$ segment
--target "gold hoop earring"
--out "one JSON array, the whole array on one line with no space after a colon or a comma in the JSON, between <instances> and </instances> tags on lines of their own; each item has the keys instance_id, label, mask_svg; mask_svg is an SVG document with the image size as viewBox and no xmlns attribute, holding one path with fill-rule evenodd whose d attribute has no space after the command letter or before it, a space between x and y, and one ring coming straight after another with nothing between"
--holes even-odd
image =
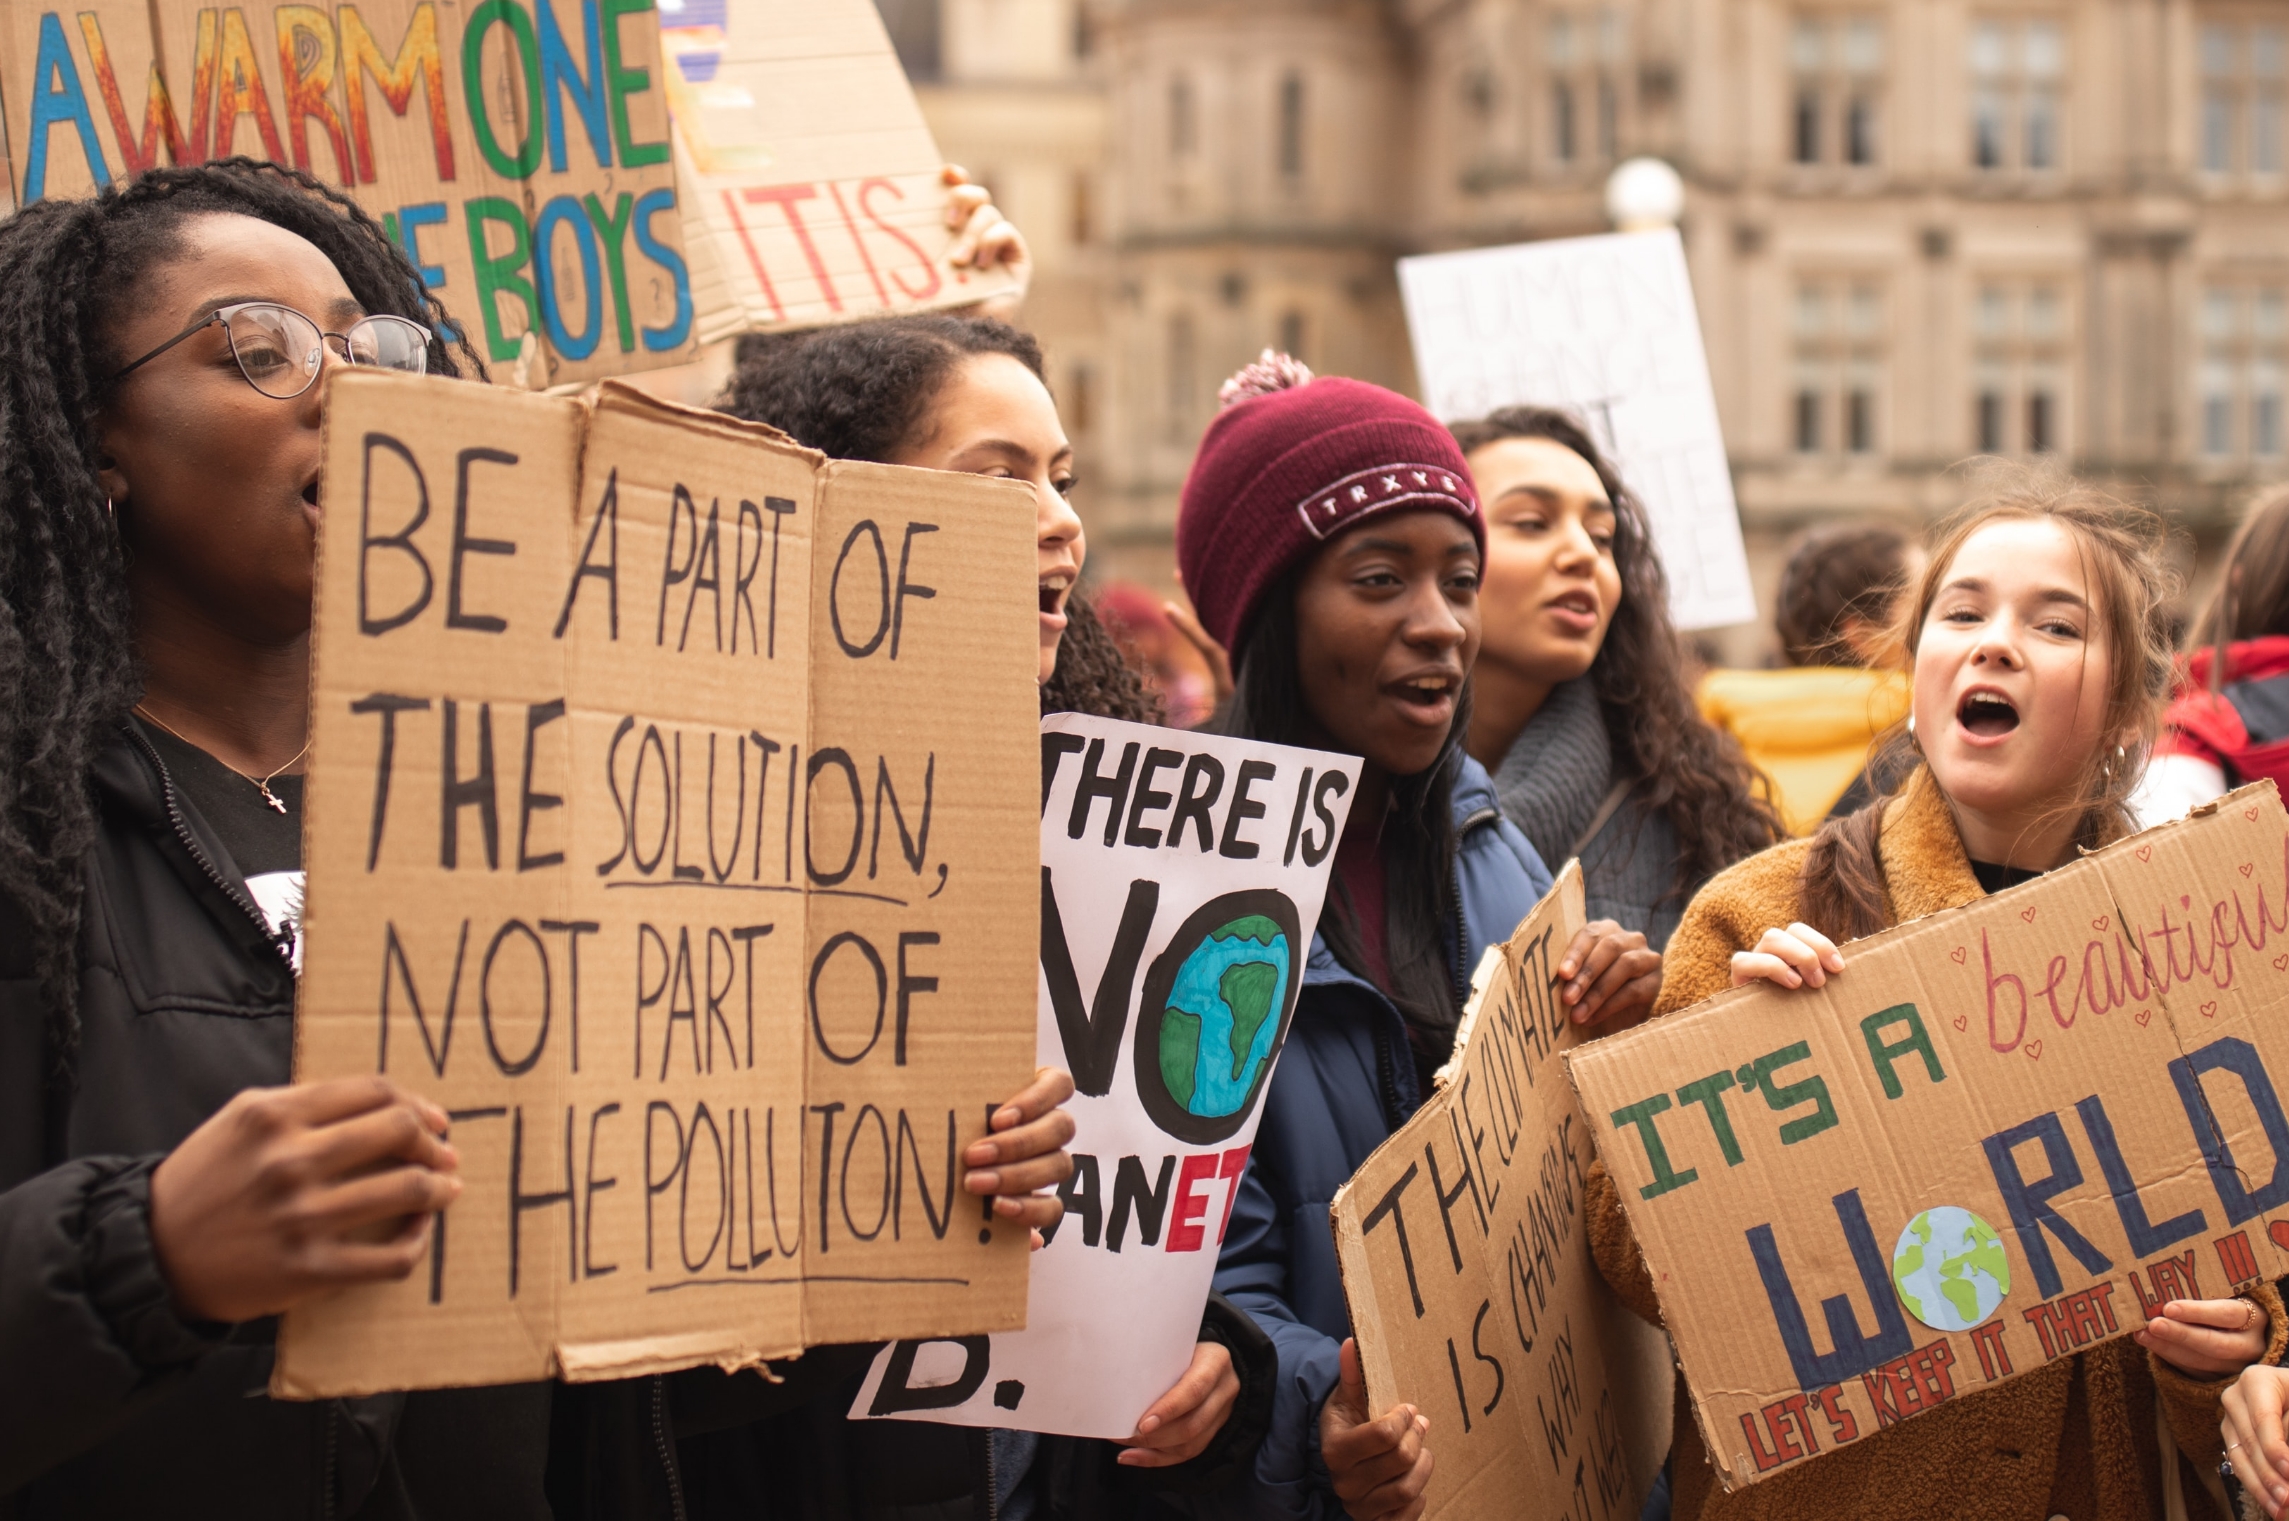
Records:
<instances>
[{"instance_id":1,"label":"gold hoop earring","mask_svg":"<svg viewBox=\"0 0 2289 1521\"><path fill-rule=\"evenodd\" d=\"M1911 738L1915 736L1916 732L1916 722L1915 715L1911 713L1907 718L1906 727L1906 732Z\"/></svg>"}]
</instances>

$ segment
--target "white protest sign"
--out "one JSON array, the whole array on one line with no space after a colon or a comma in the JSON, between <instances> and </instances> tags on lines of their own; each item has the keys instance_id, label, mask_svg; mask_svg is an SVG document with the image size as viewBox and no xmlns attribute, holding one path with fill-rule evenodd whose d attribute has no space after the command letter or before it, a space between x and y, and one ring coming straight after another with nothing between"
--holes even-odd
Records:
<instances>
[{"instance_id":1,"label":"white protest sign","mask_svg":"<svg viewBox=\"0 0 2289 1521\"><path fill-rule=\"evenodd\" d=\"M1686 630L1748 622L1757 617L1727 460L1681 240L1673 229L1548 241L1403 259L1398 267L1421 389L1428 409L1445 421L1478 417L1502 406L1526 404L1565 408L1580 415L1645 507L1670 586L1672 618Z\"/></svg>"},{"instance_id":2,"label":"white protest sign","mask_svg":"<svg viewBox=\"0 0 2289 1521\"><path fill-rule=\"evenodd\" d=\"M1062 1191L1067 1213L1033 1260L1025 1331L895 1344L879 1355L849 1413L1121 1439L1185 1370L1270 1076L1289 1027L1333 857L1360 774L1354 757L1066 714L1042 721L1043 779L1039 1060L1074 1073L1075 1175Z\"/></svg>"}]
</instances>

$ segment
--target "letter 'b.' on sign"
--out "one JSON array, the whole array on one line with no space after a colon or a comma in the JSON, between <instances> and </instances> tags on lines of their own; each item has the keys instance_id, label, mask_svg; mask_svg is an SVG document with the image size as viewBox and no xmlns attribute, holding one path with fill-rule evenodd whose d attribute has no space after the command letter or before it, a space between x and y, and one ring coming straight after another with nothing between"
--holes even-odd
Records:
<instances>
[{"instance_id":1,"label":"letter 'b.' on sign","mask_svg":"<svg viewBox=\"0 0 2289 1521\"><path fill-rule=\"evenodd\" d=\"M1016 1327L1025 1314L1027 1237L960 1192L960 1152L1032 1071L1037 924L1034 512L1024 490L982 478L825 460L768 430L607 386L571 401L439 380L344 371L329 378L296 1079L380 1073L446 1107L466 1186L410 1281L357 1288L294 1311L284 1321L274 1391L298 1397L747 1364L821 1343L973 1335Z\"/></svg>"}]
</instances>

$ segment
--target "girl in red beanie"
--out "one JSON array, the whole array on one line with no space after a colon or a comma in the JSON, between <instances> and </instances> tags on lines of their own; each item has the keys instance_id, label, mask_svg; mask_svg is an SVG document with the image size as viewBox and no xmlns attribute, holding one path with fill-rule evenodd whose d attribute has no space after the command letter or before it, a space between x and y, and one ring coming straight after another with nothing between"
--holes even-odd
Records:
<instances>
[{"instance_id":1,"label":"girl in red beanie","mask_svg":"<svg viewBox=\"0 0 2289 1521\"><path fill-rule=\"evenodd\" d=\"M1469 976L1486 946L1506 938L1551 882L1541 857L1500 811L1486 772L1464 752L1470 669L1479 645L1478 587L1485 533L1471 477L1453 437L1413 401L1346 378L1315 379L1296 361L1269 354L1230 381L1185 487L1176 537L1182 574L1205 629L1233 654L1237 686L1223 726L1235 734L1356 754L1366 762L1291 1026L1221 1252L1215 1287L1251 1313L1276 1344L1280 1372L1270 1432L1230 1498L1249 1515L1403 1517L1417 1513L1432 1467L1428 1420L1412 1406L1369 1410L1326 1221L1329 1201L1372 1150L1409 1117L1450 1051Z\"/></svg>"}]
</instances>

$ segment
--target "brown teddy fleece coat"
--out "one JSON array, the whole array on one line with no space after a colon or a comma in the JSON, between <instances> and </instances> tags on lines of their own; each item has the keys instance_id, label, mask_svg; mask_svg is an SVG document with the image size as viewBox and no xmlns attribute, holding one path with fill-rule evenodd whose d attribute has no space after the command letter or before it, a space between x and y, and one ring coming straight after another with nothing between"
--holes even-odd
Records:
<instances>
[{"instance_id":1,"label":"brown teddy fleece coat","mask_svg":"<svg viewBox=\"0 0 2289 1521\"><path fill-rule=\"evenodd\" d=\"M1995 1390L1962 1395L1934 1410L1729 1495L1719 1490L1680 1380L1675 1428L1674 1513L1682 1521L1802 1521L1843 1516L1865 1521L1944 1521L1973 1516L2001 1521L2144 1521L2164 1515L2163 1460L2155 1402L2175 1439L2188 1521L2220 1521L2199 1476L2220 1461L2219 1400L2232 1381L2189 1377L2124 1338L2031 1371ZM1688 1006L1730 986L1730 956L1753 946L1767 928L1799 920L1799 880L1809 840L1776 845L1713 878L1695 898L1668 948L1657 1017ZM1888 808L1878 846L1894 925L1983 897L1944 797L1920 770ZM1591 1167L1585 1201L1592 1248L1604 1276L1634 1312L1659 1323L1658 1297L1602 1160ZM2271 1318L2265 1361L2278 1363L2289 1340L2289 1316L2273 1286L2247 1295Z\"/></svg>"}]
</instances>

